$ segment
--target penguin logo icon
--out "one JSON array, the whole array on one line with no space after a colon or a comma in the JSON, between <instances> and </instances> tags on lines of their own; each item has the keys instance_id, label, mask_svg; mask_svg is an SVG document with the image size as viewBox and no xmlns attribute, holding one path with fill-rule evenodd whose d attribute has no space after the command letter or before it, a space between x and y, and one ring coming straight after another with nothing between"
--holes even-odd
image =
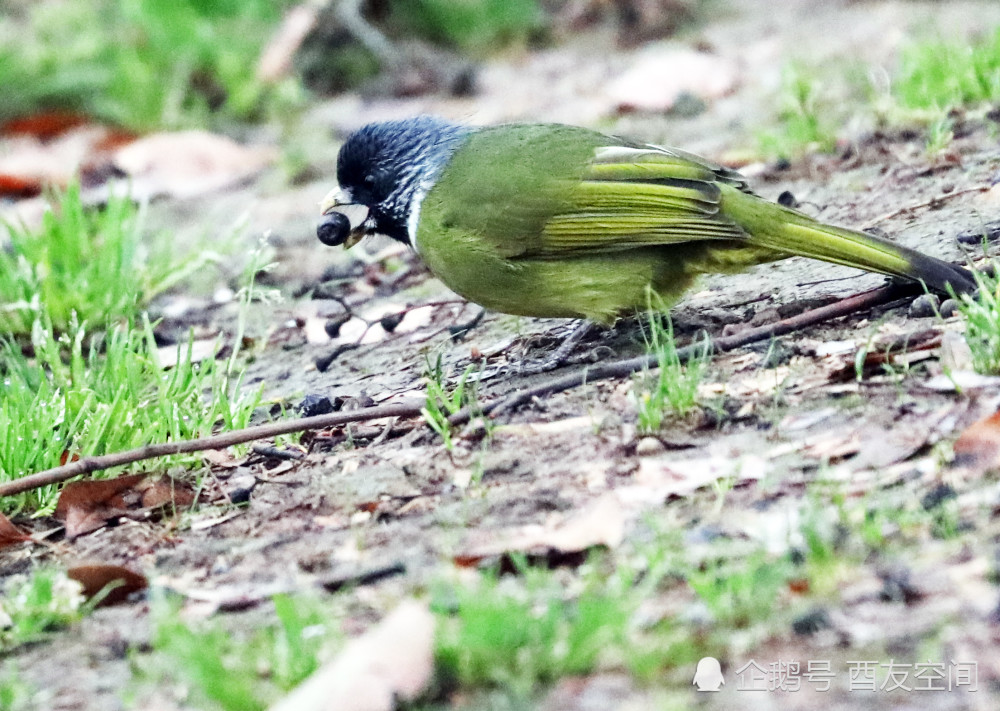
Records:
<instances>
[{"instance_id":1,"label":"penguin logo icon","mask_svg":"<svg viewBox=\"0 0 1000 711\"><path fill-rule=\"evenodd\" d=\"M720 664L718 660L712 657L704 657L698 662L695 675L692 684L698 686L697 691L702 692L717 692L725 682L722 673Z\"/></svg>"}]
</instances>

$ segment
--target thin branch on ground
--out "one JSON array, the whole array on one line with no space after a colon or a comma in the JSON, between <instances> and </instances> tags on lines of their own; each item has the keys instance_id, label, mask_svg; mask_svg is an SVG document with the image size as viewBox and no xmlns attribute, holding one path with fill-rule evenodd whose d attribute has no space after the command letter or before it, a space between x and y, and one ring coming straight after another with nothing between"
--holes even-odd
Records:
<instances>
[{"instance_id":1,"label":"thin branch on ground","mask_svg":"<svg viewBox=\"0 0 1000 711\"><path fill-rule=\"evenodd\" d=\"M235 445L307 430L323 429L355 422L394 417L415 417L420 415L422 403L411 405L389 405L338 412L304 418L276 422L195 439L153 444L126 451L97 456L85 457L69 464L20 478L0 485L0 497L22 493L29 490L61 482L76 476L158 457L202 451L223 449Z\"/></svg>"},{"instance_id":2,"label":"thin branch on ground","mask_svg":"<svg viewBox=\"0 0 1000 711\"><path fill-rule=\"evenodd\" d=\"M859 229L864 230L870 229L880 223L900 215L906 214L918 209L929 208L934 208L951 199L970 193L979 193L987 191L991 189L992 185L980 185L946 193L942 193L926 200L899 208L893 210L870 220L861 226Z\"/></svg>"},{"instance_id":3,"label":"thin branch on ground","mask_svg":"<svg viewBox=\"0 0 1000 711\"><path fill-rule=\"evenodd\" d=\"M76 476L158 457L216 449L301 431L321 429L357 422L386 418L410 418L419 416L423 403L410 405L394 405L373 407L277 422L196 439L154 444L127 451L84 458L66 465L23 477L0 485L0 497L12 495L64 481ZM712 341L711 348L713 353L727 352L748 344L787 334L828 320L842 317L920 293L921 286L909 283L897 283L854 295L829 305L803 312L795 316ZM587 368L520 391L475 410L465 408L448 419L452 425L460 425L479 415L496 415L514 408L535 398L563 391L599 380L626 377L636 372L656 366L656 355L644 355ZM694 355L696 346L688 346L677 350L683 361Z\"/></svg>"},{"instance_id":4,"label":"thin branch on ground","mask_svg":"<svg viewBox=\"0 0 1000 711\"><path fill-rule=\"evenodd\" d=\"M741 332L732 336L714 339L711 344L711 353L726 352L748 344L787 334L831 319L843 317L862 310L885 304L904 297L920 293L921 287L915 284L899 283L860 293L820 308L808 310L792 317ZM515 393L475 411L465 408L449 418L452 425L459 425L480 414L494 416L517 407L535 398L567 390L598 380L626 377L636 372L656 367L657 359L655 353L586 368ZM678 349L677 353L683 362L690 359L702 346L691 345Z\"/></svg>"}]
</instances>

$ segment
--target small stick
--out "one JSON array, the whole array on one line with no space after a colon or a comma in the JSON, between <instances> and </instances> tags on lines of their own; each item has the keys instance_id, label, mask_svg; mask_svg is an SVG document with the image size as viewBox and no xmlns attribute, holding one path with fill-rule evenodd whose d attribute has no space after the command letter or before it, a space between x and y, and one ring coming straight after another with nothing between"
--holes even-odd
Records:
<instances>
[{"instance_id":1,"label":"small stick","mask_svg":"<svg viewBox=\"0 0 1000 711\"><path fill-rule=\"evenodd\" d=\"M152 444L126 451L83 458L71 463L17 479L0 485L0 497L24 492L32 489L57 483L76 476L157 457L208 450L216 450L243 443L311 429L322 429L349 423L391 417L415 417L420 415L421 405L390 405L324 414L311 417L271 423L201 438Z\"/></svg>"},{"instance_id":2,"label":"small stick","mask_svg":"<svg viewBox=\"0 0 1000 711\"><path fill-rule=\"evenodd\" d=\"M389 405L347 411L272 423L202 438L154 444L123 452L84 458L66 465L23 477L0 485L0 496L6 496L57 483L79 475L162 456L216 449L305 430L320 429L355 422L394 417L407 418L420 416L421 405ZM920 285L899 283L860 293L823 307L806 311L798 315L713 341L711 345L712 352L726 352L748 344L789 333L831 319L841 317L918 293ZM656 366L656 356L646 355L592 367L521 391L476 410L465 408L448 419L452 425L465 424L472 416L498 414L543 395L564 391L597 380L628 376L635 372ZM695 352L697 345L678 349L678 356L683 360L689 359Z\"/></svg>"},{"instance_id":3,"label":"small stick","mask_svg":"<svg viewBox=\"0 0 1000 711\"><path fill-rule=\"evenodd\" d=\"M948 200L965 194L977 192L984 192L990 190L992 186L986 185L980 185L946 193L942 193L927 200L899 208L884 214L873 219L862 225L859 229L866 230L871 228L882 222L892 218L918 209L935 207Z\"/></svg>"},{"instance_id":4,"label":"small stick","mask_svg":"<svg viewBox=\"0 0 1000 711\"><path fill-rule=\"evenodd\" d=\"M920 285L899 283L889 285L854 295L823 307L812 309L782 320L744 331L734 335L713 340L710 347L712 352L726 352L745 345L792 332L828 320L849 315L858 311L891 302L899 298L917 293ZM491 403L478 410L466 408L456 413L448 420L454 425L464 424L472 417L480 414L494 416L538 397L564 391L597 380L625 377L641 370L657 367L656 355L648 354L629 359L621 360L585 369L515 393L502 400ZM690 359L701 347L698 343L678 349L677 354L682 361Z\"/></svg>"},{"instance_id":5,"label":"small stick","mask_svg":"<svg viewBox=\"0 0 1000 711\"><path fill-rule=\"evenodd\" d=\"M306 454L302 451L286 449L282 449L271 445L259 444L252 445L252 451L256 454L265 457L286 460L300 460L305 458Z\"/></svg>"}]
</instances>

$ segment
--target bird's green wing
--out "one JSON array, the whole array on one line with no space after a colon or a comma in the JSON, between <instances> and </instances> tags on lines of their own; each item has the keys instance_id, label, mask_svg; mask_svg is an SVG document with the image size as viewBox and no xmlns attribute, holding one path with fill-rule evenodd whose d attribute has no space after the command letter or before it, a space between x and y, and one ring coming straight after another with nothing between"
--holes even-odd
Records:
<instances>
[{"instance_id":1,"label":"bird's green wing","mask_svg":"<svg viewBox=\"0 0 1000 711\"><path fill-rule=\"evenodd\" d=\"M571 189L568 204L547 220L532 256L556 255L561 253L616 251L651 245L666 245L697 241L742 241L748 236L740 226L720 213L721 183L744 191L747 185L739 174L682 151L652 146L608 146L597 149L578 183Z\"/></svg>"}]
</instances>

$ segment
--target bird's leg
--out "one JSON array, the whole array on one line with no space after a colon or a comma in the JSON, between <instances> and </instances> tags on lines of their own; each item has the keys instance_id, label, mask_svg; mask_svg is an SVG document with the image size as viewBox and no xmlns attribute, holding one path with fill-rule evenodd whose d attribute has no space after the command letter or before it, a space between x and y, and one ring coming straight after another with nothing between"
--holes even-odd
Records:
<instances>
[{"instance_id":1,"label":"bird's leg","mask_svg":"<svg viewBox=\"0 0 1000 711\"><path fill-rule=\"evenodd\" d=\"M457 324L449 327L448 330L450 337L453 341L460 341L465 338L471 330L480 324L486 313L486 309L481 309L473 318L466 322Z\"/></svg>"},{"instance_id":2,"label":"bird's leg","mask_svg":"<svg viewBox=\"0 0 1000 711\"><path fill-rule=\"evenodd\" d=\"M595 324L588 320L581 320L574 329L551 355L544 360L530 364L522 364L519 370L519 374L532 375L550 371L564 364L568 358L583 339L595 329Z\"/></svg>"}]
</instances>

